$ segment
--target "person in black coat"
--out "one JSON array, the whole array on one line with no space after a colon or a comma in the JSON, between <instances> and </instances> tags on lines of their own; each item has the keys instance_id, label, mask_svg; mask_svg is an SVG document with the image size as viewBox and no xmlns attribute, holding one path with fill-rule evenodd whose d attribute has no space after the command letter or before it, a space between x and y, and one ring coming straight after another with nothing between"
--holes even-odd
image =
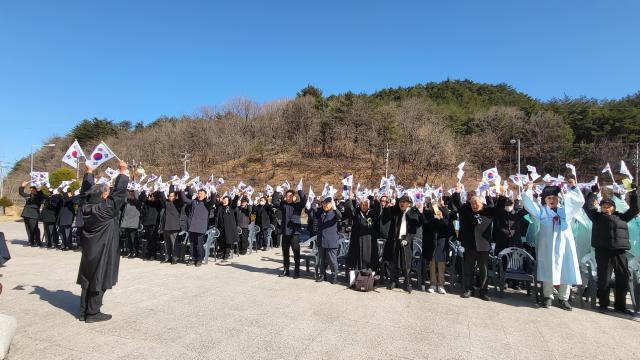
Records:
<instances>
[{"instance_id":1,"label":"person in black coat","mask_svg":"<svg viewBox=\"0 0 640 360\"><path fill-rule=\"evenodd\" d=\"M162 204L159 198L160 197L159 192L153 192L148 194L144 190L140 195L140 201L142 208L142 224L144 229L146 244L142 250L142 257L147 260L156 259L157 245L159 233L158 227L160 218L160 213L162 209Z\"/></svg>"},{"instance_id":2,"label":"person in black coat","mask_svg":"<svg viewBox=\"0 0 640 360\"><path fill-rule=\"evenodd\" d=\"M449 239L452 235L452 231L449 220L450 210L442 203L432 202L428 208L424 210L423 239L423 249L422 256L429 265L430 285L428 292L433 293L437 291L441 294L445 294L444 284L445 266L447 259L447 255Z\"/></svg>"},{"instance_id":3,"label":"person in black coat","mask_svg":"<svg viewBox=\"0 0 640 360\"><path fill-rule=\"evenodd\" d=\"M204 246L205 235L208 228L209 211L214 205L214 194L212 194L212 199L207 199L207 192L203 189L199 189L195 199L186 196L183 190L178 192L179 199L183 202L186 208L187 220L187 228L191 245L191 262L186 264L195 263L196 268L201 266L205 251Z\"/></svg>"},{"instance_id":4,"label":"person in black coat","mask_svg":"<svg viewBox=\"0 0 640 360\"><path fill-rule=\"evenodd\" d=\"M58 245L59 234L58 236L57 221L58 216L62 202L62 195L56 192L47 197L44 202L41 216L44 226L44 230L47 248L56 248Z\"/></svg>"},{"instance_id":5,"label":"person in black coat","mask_svg":"<svg viewBox=\"0 0 640 360\"><path fill-rule=\"evenodd\" d=\"M334 208L334 203L332 198L328 197L323 200L321 209L316 215L316 221L318 226L317 239L317 248L319 252L320 264L319 268L322 276L319 276L315 281L329 281L335 285L337 278L337 272L338 268L337 255L339 244L338 225L342 218L341 213L338 209ZM331 268L332 274L330 280L326 273L327 264Z\"/></svg>"},{"instance_id":6,"label":"person in black coat","mask_svg":"<svg viewBox=\"0 0 640 360\"><path fill-rule=\"evenodd\" d=\"M528 213L521 205L516 207L516 202L507 198L504 202L504 207L496 209L496 215L494 219L493 230L493 242L496 243L494 252L496 255L506 248L511 247L522 247L522 238L523 234L526 234L527 221L525 217Z\"/></svg>"},{"instance_id":7,"label":"person in black coat","mask_svg":"<svg viewBox=\"0 0 640 360\"><path fill-rule=\"evenodd\" d=\"M121 210L120 228L124 232L124 236L126 240L127 254L129 258L138 257L138 245L137 236L140 222L142 207L139 195L133 190L129 190L127 194L127 198Z\"/></svg>"},{"instance_id":8,"label":"person in black coat","mask_svg":"<svg viewBox=\"0 0 640 360\"><path fill-rule=\"evenodd\" d=\"M233 200L228 196L224 196L217 210L216 221L216 226L220 232L220 242L223 259L227 259L230 255L230 251L233 251L233 245L239 242L238 223L238 212L237 207L238 195Z\"/></svg>"},{"instance_id":9,"label":"person in black coat","mask_svg":"<svg viewBox=\"0 0 640 360\"><path fill-rule=\"evenodd\" d=\"M374 196L373 204L371 207L373 210L378 212L376 219L376 224L377 232L379 237L386 240L389 233L390 222L387 218L383 221L381 216L384 209L392 206L389 198L385 195L380 197L377 192Z\"/></svg>"},{"instance_id":10,"label":"person in black coat","mask_svg":"<svg viewBox=\"0 0 640 360\"><path fill-rule=\"evenodd\" d=\"M306 205L304 210L307 215L307 227L309 234L309 238L316 236L318 227L316 219L317 212L320 211L320 200L316 197L307 205Z\"/></svg>"},{"instance_id":11,"label":"person in black coat","mask_svg":"<svg viewBox=\"0 0 640 360\"><path fill-rule=\"evenodd\" d=\"M389 289L394 289L399 280L399 273L402 272L404 277L404 290L410 293L412 289L409 274L411 264L413 240L416 235L417 229L424 223L423 214L412 207L412 201L410 197L406 196L402 196L394 206L384 208L381 218L382 223L389 222L389 230L387 234L383 252L383 259L386 263L386 267L389 273L390 281L387 287Z\"/></svg>"},{"instance_id":12,"label":"person in black coat","mask_svg":"<svg viewBox=\"0 0 640 360\"><path fill-rule=\"evenodd\" d=\"M240 204L237 208L237 217L238 227L240 227L242 232L240 235L239 250L242 255L246 254L249 244L249 227L251 220L252 207L249 203L249 199L245 195L240 199Z\"/></svg>"},{"instance_id":13,"label":"person in black coat","mask_svg":"<svg viewBox=\"0 0 640 360\"><path fill-rule=\"evenodd\" d=\"M107 184L92 185L88 190L85 185L93 184L93 169L87 166L87 172L84 177L82 195L86 194L86 202L82 207L83 227L80 235L81 239L82 254L77 281L82 287L80 310L80 319L89 322L105 321L110 319L111 315L101 313L102 300L105 292L117 283L119 266L119 213L126 198L127 186L129 179L126 174L127 166L126 162L120 161L119 166L120 175L116 176L114 188L111 192Z\"/></svg>"},{"instance_id":14,"label":"person in black coat","mask_svg":"<svg viewBox=\"0 0 640 360\"><path fill-rule=\"evenodd\" d=\"M458 183L454 194L452 194L452 204L458 213L460 220L459 240L464 248L463 280L465 291L462 295L463 299L471 296L474 288L475 272L476 265L479 269L479 278L477 286L480 290L479 297L483 300L488 301L492 299L487 295L489 250L491 250L492 232L492 226L493 218L497 215L497 210L505 207L506 198L500 195L497 206L485 206L479 196L472 196L467 203L462 204L460 198L461 184ZM487 203L491 203L491 199L487 198Z\"/></svg>"},{"instance_id":15,"label":"person in black coat","mask_svg":"<svg viewBox=\"0 0 640 360\"><path fill-rule=\"evenodd\" d=\"M163 207L162 220L161 222L165 247L165 259L161 262L169 262L172 264L177 264L177 245L176 240L181 228L181 216L183 205L182 201L178 198L173 185L171 185L169 190L168 197L162 192L159 193L161 203Z\"/></svg>"},{"instance_id":16,"label":"person in black coat","mask_svg":"<svg viewBox=\"0 0 640 360\"><path fill-rule=\"evenodd\" d=\"M38 225L38 221L40 217L40 208L46 197L43 192L38 190L35 186L30 186L30 191L27 195L24 190L25 186L30 182L24 181L19 188L19 195L25 198L25 205L21 215L24 222L30 246L40 246L41 244L40 234Z\"/></svg>"},{"instance_id":17,"label":"person in black coat","mask_svg":"<svg viewBox=\"0 0 640 360\"><path fill-rule=\"evenodd\" d=\"M344 216L351 219L352 226L349 247L346 259L346 266L348 269L361 270L369 269L374 271L378 271L379 261L378 247L377 243L378 235L378 231L377 227L379 212L370 208L370 199L366 198L362 199L356 209L356 200L353 194L350 194L350 198L345 203L345 212Z\"/></svg>"},{"instance_id":18,"label":"person in black coat","mask_svg":"<svg viewBox=\"0 0 640 360\"><path fill-rule=\"evenodd\" d=\"M255 224L260 228L260 232L257 236L257 241L259 246L265 251L268 244L267 243L267 234L271 225L275 222L274 216L274 212L271 205L267 203L266 197L262 197L258 200L258 204L252 208L253 213L255 216ZM272 239L274 235L272 232Z\"/></svg>"},{"instance_id":19,"label":"person in black coat","mask_svg":"<svg viewBox=\"0 0 640 360\"><path fill-rule=\"evenodd\" d=\"M58 216L57 223L59 227L59 230L62 235L62 250L64 251L72 249L72 227L75 216L75 206L78 202L80 197L79 195L73 195L73 191L68 191L63 194L62 203Z\"/></svg>"},{"instance_id":20,"label":"person in black coat","mask_svg":"<svg viewBox=\"0 0 640 360\"><path fill-rule=\"evenodd\" d=\"M601 312L607 311L610 301L610 282L612 273L615 273L615 286L614 309L618 312L629 315L634 314L626 308L626 295L629 290L629 279L628 260L625 252L630 249L628 222L634 219L640 211L637 190L630 192L630 207L625 213L616 212L615 203L610 199L603 199L600 203L600 211L596 210L597 201L594 193L588 193L584 206L585 211L592 222L592 236L591 245L595 248L598 282L597 294L599 301L599 307Z\"/></svg>"},{"instance_id":21,"label":"person in black coat","mask_svg":"<svg viewBox=\"0 0 640 360\"><path fill-rule=\"evenodd\" d=\"M280 209L282 218L280 229L282 236L282 246L284 270L280 277L289 276L290 254L290 247L293 251L294 259L294 278L299 277L300 255L300 250L299 235L301 231L301 224L300 217L306 203L306 197L302 190L298 190L298 196L297 200L293 190L287 190L283 201L281 197L281 194L277 192L274 194L273 201L274 206Z\"/></svg>"}]
</instances>

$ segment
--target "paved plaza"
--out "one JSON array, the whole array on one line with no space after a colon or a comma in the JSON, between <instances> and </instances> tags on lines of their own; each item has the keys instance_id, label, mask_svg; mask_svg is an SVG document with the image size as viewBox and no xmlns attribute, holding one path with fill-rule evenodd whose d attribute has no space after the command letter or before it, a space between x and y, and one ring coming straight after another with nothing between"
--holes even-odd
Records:
<instances>
[{"instance_id":1,"label":"paved plaza","mask_svg":"<svg viewBox=\"0 0 640 360\"><path fill-rule=\"evenodd\" d=\"M9 221L0 223L0 231L5 233L12 258L0 271L4 291L0 297L0 312L18 318L18 329L8 357L13 360L79 359L451 359L640 359L640 321L578 308L569 313L558 308L540 309L523 293L511 293L488 303L475 298L463 299L456 294L439 295L416 291L409 295L400 289L392 291L381 288L374 292L360 293L339 285L316 283L309 277L297 279L276 277L282 264L280 249L237 257L227 262L210 263L199 268L142 261L138 259L121 259L119 283L105 295L103 311L114 315L112 321L90 324L78 321L80 286L75 284L81 253L27 247L23 222Z\"/></svg>"}]
</instances>

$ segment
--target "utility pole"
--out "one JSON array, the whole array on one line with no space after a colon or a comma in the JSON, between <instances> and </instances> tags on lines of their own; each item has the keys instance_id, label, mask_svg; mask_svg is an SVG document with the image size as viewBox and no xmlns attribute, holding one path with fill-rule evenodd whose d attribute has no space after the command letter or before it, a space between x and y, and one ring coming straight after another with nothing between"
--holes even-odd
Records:
<instances>
[{"instance_id":1,"label":"utility pole","mask_svg":"<svg viewBox=\"0 0 640 360\"><path fill-rule=\"evenodd\" d=\"M0 197L1 199L4 195L3 196L4 180L4 161L0 161Z\"/></svg>"},{"instance_id":2,"label":"utility pole","mask_svg":"<svg viewBox=\"0 0 640 360\"><path fill-rule=\"evenodd\" d=\"M186 149L185 150L184 152L180 152L179 154L183 156L181 160L182 162L183 160L184 172L185 173L187 173L187 162L191 161L188 158L192 155L188 153Z\"/></svg>"},{"instance_id":3,"label":"utility pole","mask_svg":"<svg viewBox=\"0 0 640 360\"><path fill-rule=\"evenodd\" d=\"M636 189L638 186L638 163L640 160L640 143L636 143Z\"/></svg>"},{"instance_id":4,"label":"utility pole","mask_svg":"<svg viewBox=\"0 0 640 360\"><path fill-rule=\"evenodd\" d=\"M521 174L521 161L520 163L521 155L521 146L520 148L521 140L519 139L511 139L510 142L512 144L517 144L517 174Z\"/></svg>"},{"instance_id":5,"label":"utility pole","mask_svg":"<svg viewBox=\"0 0 640 360\"><path fill-rule=\"evenodd\" d=\"M388 178L388 172L389 156L390 152L396 152L396 150L390 149L389 150L389 145L387 141L386 145L385 156L385 178Z\"/></svg>"}]
</instances>

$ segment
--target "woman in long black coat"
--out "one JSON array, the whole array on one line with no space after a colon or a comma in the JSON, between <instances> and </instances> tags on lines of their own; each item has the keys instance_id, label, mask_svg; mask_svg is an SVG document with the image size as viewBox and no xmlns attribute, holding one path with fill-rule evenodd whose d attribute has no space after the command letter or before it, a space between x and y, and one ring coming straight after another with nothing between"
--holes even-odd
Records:
<instances>
[{"instance_id":1,"label":"woman in long black coat","mask_svg":"<svg viewBox=\"0 0 640 360\"><path fill-rule=\"evenodd\" d=\"M80 319L89 322L110 320L111 316L100 312L103 297L106 290L110 289L117 283L119 267L119 214L127 195L127 186L129 179L125 174L127 169L127 164L121 161L119 167L120 173L115 180L114 188L110 193L108 185L104 184L93 185L93 178L92 169L88 167L83 184L83 193L87 194L86 202L81 209L84 222L81 237L82 254L77 281L82 286L81 302L80 306L81 310ZM92 185L88 191L85 185Z\"/></svg>"},{"instance_id":2,"label":"woman in long black coat","mask_svg":"<svg viewBox=\"0 0 640 360\"><path fill-rule=\"evenodd\" d=\"M355 206L355 200L352 193L350 199L345 202L345 217L351 219L352 224L349 248L346 260L346 264L349 269L359 270L370 269L374 271L378 271L379 261L378 246L377 244L378 234L376 225L379 212L369 208L370 200L364 198L356 209Z\"/></svg>"},{"instance_id":3,"label":"woman in long black coat","mask_svg":"<svg viewBox=\"0 0 640 360\"><path fill-rule=\"evenodd\" d=\"M229 256L229 252L232 248L234 243L238 243L239 239L238 228L237 197L232 201L229 196L224 196L217 211L216 222L216 226L220 232L221 245L223 245L224 252L223 256L225 259Z\"/></svg>"}]
</instances>

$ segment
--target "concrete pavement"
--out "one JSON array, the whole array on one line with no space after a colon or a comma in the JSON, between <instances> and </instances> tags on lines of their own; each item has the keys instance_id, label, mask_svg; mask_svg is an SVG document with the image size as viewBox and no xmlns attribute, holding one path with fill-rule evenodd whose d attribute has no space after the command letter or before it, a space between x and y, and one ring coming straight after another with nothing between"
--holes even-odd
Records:
<instances>
[{"instance_id":1,"label":"concrete pavement","mask_svg":"<svg viewBox=\"0 0 640 360\"><path fill-rule=\"evenodd\" d=\"M556 308L539 310L532 298L520 293L509 293L502 299L487 303L475 298L462 299L456 294L441 295L415 291L411 294L381 288L374 292L360 293L339 285L316 283L309 278L294 279L277 277L281 263L280 249L238 257L226 263L213 263L199 268L122 258L119 283L105 294L103 312L113 314L113 320L103 323L87 324L77 320L80 289L75 283L80 256L79 252L66 252L27 247L24 226L21 222L1 222L0 227L7 239L12 258L0 271L4 291L0 298L0 312L18 318L18 329L9 355L10 359L280 359L370 359L551 359L555 358L624 359L640 359L640 323L636 320L579 309L569 312Z\"/></svg>"}]
</instances>

